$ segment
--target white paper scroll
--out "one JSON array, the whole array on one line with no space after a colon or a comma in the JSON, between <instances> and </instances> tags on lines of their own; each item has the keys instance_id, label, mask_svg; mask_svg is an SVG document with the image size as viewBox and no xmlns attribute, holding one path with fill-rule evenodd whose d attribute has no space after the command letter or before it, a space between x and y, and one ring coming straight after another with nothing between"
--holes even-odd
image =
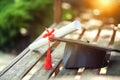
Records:
<instances>
[{"instance_id":1,"label":"white paper scroll","mask_svg":"<svg viewBox=\"0 0 120 80\"><path fill-rule=\"evenodd\" d=\"M78 29L81 29L81 23L77 20L74 21L69 24L65 26L64 26L58 30L57 29L54 33L55 37L61 37L69 33ZM41 39L35 42L30 45L29 44L29 49L32 50L34 50L48 43L48 38L41 38Z\"/></svg>"}]
</instances>

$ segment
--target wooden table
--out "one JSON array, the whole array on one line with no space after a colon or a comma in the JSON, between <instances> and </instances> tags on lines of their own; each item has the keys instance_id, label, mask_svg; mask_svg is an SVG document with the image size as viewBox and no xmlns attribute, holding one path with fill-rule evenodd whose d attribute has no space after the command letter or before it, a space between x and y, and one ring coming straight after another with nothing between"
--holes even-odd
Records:
<instances>
[{"instance_id":1,"label":"wooden table","mask_svg":"<svg viewBox=\"0 0 120 80\"><path fill-rule=\"evenodd\" d=\"M27 48L22 52L1 71L0 76L0 80L120 80L120 54L118 53L112 52L111 54L110 61L109 65L105 68L99 69L88 69L84 68L74 69L65 69L62 64L62 60L64 52L65 44L64 42L59 42L57 41L53 43L51 47L53 65L53 69L51 70L44 70L43 65L44 67L45 56L47 49L47 45L43 46L39 51L34 51L32 52ZM96 45L107 47L120 49L120 31L118 27L109 25L107 26L106 26L103 25L98 27L94 26L94 28L84 29L79 30L65 36L64 38L72 39L77 40L89 41L92 44L98 44ZM60 28L62 25L66 25L67 24L60 23L60 24L55 26L56 28ZM107 72L105 73L101 73L102 71ZM41 38L39 36L39 38L37 40Z\"/></svg>"}]
</instances>

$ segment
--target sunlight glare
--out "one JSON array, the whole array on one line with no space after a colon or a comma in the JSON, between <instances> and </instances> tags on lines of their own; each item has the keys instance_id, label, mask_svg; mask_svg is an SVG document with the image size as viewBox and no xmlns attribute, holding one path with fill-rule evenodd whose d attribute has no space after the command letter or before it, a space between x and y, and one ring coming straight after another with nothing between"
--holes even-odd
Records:
<instances>
[{"instance_id":1,"label":"sunlight glare","mask_svg":"<svg viewBox=\"0 0 120 80\"><path fill-rule=\"evenodd\" d=\"M99 9L99 11L103 13L103 12L106 13L106 12L109 13L114 13L115 7L116 9L116 4L118 4L114 1L116 0L95 0L92 2L91 3L94 8Z\"/></svg>"},{"instance_id":2,"label":"sunlight glare","mask_svg":"<svg viewBox=\"0 0 120 80\"><path fill-rule=\"evenodd\" d=\"M101 5L106 6L110 6L112 4L112 0L101 0L99 1Z\"/></svg>"}]
</instances>

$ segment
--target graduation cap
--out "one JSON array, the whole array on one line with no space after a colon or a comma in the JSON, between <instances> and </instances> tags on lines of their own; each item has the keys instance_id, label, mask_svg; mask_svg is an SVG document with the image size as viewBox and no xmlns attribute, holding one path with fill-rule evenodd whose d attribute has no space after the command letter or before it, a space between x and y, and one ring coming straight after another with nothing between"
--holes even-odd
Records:
<instances>
[{"instance_id":1,"label":"graduation cap","mask_svg":"<svg viewBox=\"0 0 120 80\"><path fill-rule=\"evenodd\" d=\"M59 41L66 42L66 46L64 51L63 62L63 66L66 68L72 69L84 67L87 68L101 68L107 66L109 62L109 60L107 52L110 51L110 52L113 51L120 52L120 50L109 48L101 47L96 45L81 41L73 40L69 39L55 38L55 37L52 39Z\"/></svg>"}]
</instances>

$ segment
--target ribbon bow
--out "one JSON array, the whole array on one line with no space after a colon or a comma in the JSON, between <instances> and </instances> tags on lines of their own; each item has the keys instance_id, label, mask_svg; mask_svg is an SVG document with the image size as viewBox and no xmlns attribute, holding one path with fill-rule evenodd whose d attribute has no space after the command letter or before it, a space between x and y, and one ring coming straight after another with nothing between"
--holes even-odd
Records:
<instances>
[{"instance_id":1,"label":"ribbon bow","mask_svg":"<svg viewBox=\"0 0 120 80\"><path fill-rule=\"evenodd\" d=\"M48 70L52 69L52 62L51 55L50 50L51 52L50 47L50 42L53 41L49 38L54 37L53 31L54 32L56 30L52 29L50 32L47 27L46 30L47 33L43 35L43 39L44 38L48 37L48 46L47 55L45 60L44 69Z\"/></svg>"},{"instance_id":2,"label":"ribbon bow","mask_svg":"<svg viewBox=\"0 0 120 80\"><path fill-rule=\"evenodd\" d=\"M48 30L48 28L46 28L47 33L43 35L43 39L44 38L48 37L49 38L54 36L53 32L56 30L52 29L51 32Z\"/></svg>"}]
</instances>

